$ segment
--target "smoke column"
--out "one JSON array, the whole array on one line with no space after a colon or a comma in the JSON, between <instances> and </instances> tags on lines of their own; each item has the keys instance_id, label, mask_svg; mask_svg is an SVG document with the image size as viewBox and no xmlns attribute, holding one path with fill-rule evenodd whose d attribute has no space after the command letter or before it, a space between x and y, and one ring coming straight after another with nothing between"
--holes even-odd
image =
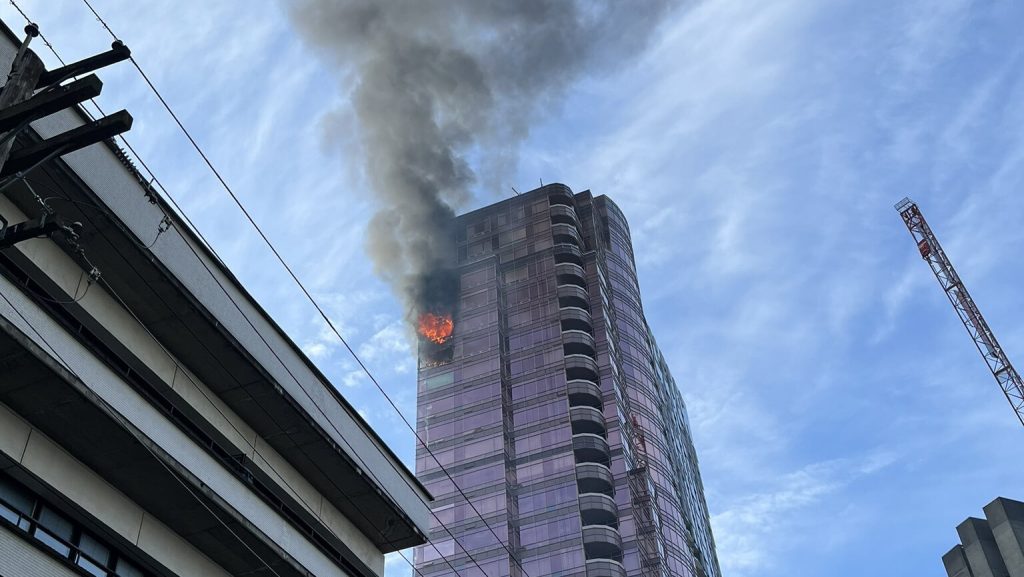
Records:
<instances>
[{"instance_id":1,"label":"smoke column","mask_svg":"<svg viewBox=\"0 0 1024 577\"><path fill-rule=\"evenodd\" d=\"M497 167L499 173L514 167L518 148L535 114L554 108L569 85L584 73L611 66L636 53L670 6L670 0L294 0L288 8L301 34L339 66L345 88L352 91L367 175L380 207L368 227L367 248L378 274L404 298L411 315L427 312L450 312L459 287L451 272L454 210L469 200L476 177L466 157L472 157L477 166Z\"/></svg>"}]
</instances>

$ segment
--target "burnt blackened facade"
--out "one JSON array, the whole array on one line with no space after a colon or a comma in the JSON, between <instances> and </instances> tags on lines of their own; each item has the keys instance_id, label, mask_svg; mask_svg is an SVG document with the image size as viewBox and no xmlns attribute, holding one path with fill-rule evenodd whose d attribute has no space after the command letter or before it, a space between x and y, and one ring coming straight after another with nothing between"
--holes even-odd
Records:
<instances>
[{"instance_id":1,"label":"burnt blackened facade","mask_svg":"<svg viewBox=\"0 0 1024 577\"><path fill-rule=\"evenodd\" d=\"M628 226L621 212L608 198L552 184L459 217L456 254L461 286L453 337L446 345L420 347L418 431L447 472L420 446L416 472L435 497L431 544L416 549L416 567L423 576L452 575L453 568L462 576L711 576L720 575L685 405L644 319Z\"/></svg>"}]
</instances>

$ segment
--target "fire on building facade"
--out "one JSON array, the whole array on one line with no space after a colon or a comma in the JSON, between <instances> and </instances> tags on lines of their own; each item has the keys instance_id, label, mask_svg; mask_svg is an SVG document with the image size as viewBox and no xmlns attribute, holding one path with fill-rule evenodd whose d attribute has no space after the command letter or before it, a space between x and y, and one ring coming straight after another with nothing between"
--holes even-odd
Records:
<instances>
[{"instance_id":1,"label":"fire on building facade","mask_svg":"<svg viewBox=\"0 0 1024 577\"><path fill-rule=\"evenodd\" d=\"M459 291L451 337L440 343L423 338L420 348L418 431L433 455L420 446L417 456L417 474L436 498L430 545L416 549L417 572L427 577L457 574L465 576L720 576L685 405L643 315L628 225L620 210L607 198L553 184L458 217L456 246Z\"/></svg>"}]
</instances>

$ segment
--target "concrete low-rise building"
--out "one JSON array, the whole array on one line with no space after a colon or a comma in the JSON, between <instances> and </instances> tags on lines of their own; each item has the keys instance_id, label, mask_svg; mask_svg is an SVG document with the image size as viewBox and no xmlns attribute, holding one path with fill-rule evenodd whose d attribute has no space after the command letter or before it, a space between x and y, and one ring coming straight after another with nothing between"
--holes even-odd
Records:
<instances>
[{"instance_id":1,"label":"concrete low-rise building","mask_svg":"<svg viewBox=\"0 0 1024 577\"><path fill-rule=\"evenodd\" d=\"M24 241L0 254L0 575L29 577L86 575L136 577L255 575L368 577L384 575L384 553L424 543L429 526L429 494L355 411L115 145L108 140L46 163L0 193L0 215L12 224L41 215L49 206L66 219L82 223L77 241L61 235ZM80 109L68 109L36 122L18 137L16 148L85 123ZM7 70L20 41L5 25L0 36L0 68Z\"/></svg>"},{"instance_id":2,"label":"concrete low-rise building","mask_svg":"<svg viewBox=\"0 0 1024 577\"><path fill-rule=\"evenodd\" d=\"M948 577L1024 577L1024 502L999 497L984 507L985 519L971 517L956 527L961 542L942 557Z\"/></svg>"}]
</instances>

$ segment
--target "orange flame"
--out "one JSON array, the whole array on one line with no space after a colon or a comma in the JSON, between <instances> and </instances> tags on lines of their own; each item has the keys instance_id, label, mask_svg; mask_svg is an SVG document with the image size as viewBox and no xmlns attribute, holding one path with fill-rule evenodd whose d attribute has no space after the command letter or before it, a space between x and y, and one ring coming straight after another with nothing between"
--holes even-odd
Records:
<instances>
[{"instance_id":1,"label":"orange flame","mask_svg":"<svg viewBox=\"0 0 1024 577\"><path fill-rule=\"evenodd\" d=\"M420 335L437 344L444 344L451 337L453 329L453 321L450 315L438 315L431 313L425 313L419 316L418 327L418 331Z\"/></svg>"}]
</instances>

